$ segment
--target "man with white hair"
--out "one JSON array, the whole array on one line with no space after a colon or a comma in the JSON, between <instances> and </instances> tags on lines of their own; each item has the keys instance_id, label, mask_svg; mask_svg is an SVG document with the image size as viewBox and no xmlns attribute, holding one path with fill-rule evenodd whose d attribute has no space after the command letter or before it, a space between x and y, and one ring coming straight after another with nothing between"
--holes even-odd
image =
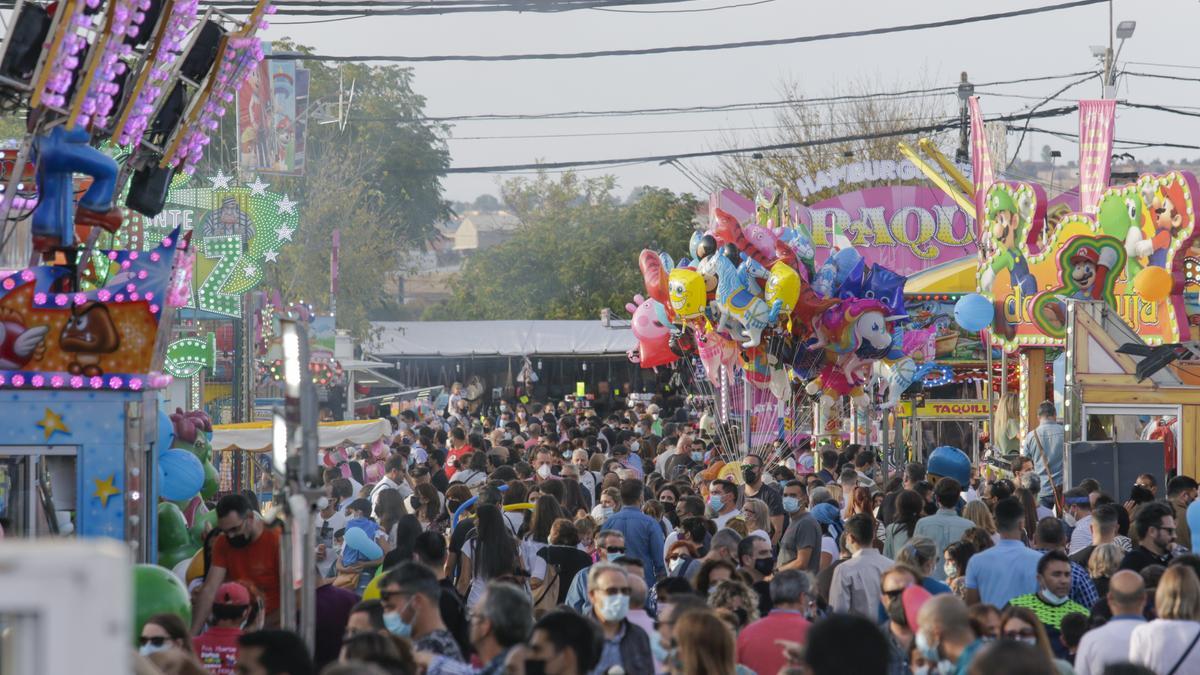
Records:
<instances>
[{"instance_id":1,"label":"man with white hair","mask_svg":"<svg viewBox=\"0 0 1200 675\"><path fill-rule=\"evenodd\" d=\"M965 673L969 671L970 663L984 642L976 637L972 629L966 604L954 594L940 594L924 602L918 614L918 628L915 639L917 648L928 663L936 664L948 660L954 667L952 672Z\"/></svg>"}]
</instances>

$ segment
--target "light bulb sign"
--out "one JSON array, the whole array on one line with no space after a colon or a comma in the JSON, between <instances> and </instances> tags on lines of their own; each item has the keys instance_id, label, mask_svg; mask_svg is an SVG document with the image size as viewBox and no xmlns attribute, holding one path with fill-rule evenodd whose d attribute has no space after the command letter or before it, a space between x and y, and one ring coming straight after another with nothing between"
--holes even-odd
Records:
<instances>
[{"instance_id":1,"label":"light bulb sign","mask_svg":"<svg viewBox=\"0 0 1200 675\"><path fill-rule=\"evenodd\" d=\"M132 213L126 228L129 248L152 248L168 232L177 227L191 232L196 258L190 307L229 317L240 317L242 312L241 296L264 283L266 266L277 263L282 246L291 241L299 228L299 205L287 195L268 191L269 185L259 179L247 184L238 184L234 178L218 172L216 176L205 179L178 176L170 189L163 212L151 220Z\"/></svg>"},{"instance_id":2,"label":"light bulb sign","mask_svg":"<svg viewBox=\"0 0 1200 675\"><path fill-rule=\"evenodd\" d=\"M181 338L168 345L165 358L164 369L174 377L183 378L192 377L202 369L212 370L215 366L216 354L215 333L210 332L201 337L189 337Z\"/></svg>"}]
</instances>

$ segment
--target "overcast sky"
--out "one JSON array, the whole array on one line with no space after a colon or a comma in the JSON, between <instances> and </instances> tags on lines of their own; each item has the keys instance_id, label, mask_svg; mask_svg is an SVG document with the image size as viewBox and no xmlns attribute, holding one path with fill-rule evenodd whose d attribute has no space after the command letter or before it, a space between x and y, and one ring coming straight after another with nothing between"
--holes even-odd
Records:
<instances>
[{"instance_id":1,"label":"overcast sky","mask_svg":"<svg viewBox=\"0 0 1200 675\"><path fill-rule=\"evenodd\" d=\"M427 97L430 116L720 104L777 99L781 80L797 80L806 96L820 96L867 79L881 90L955 84L964 69L974 83L1075 72L1099 67L1088 48L1108 41L1108 8L1104 4L960 27L787 46L578 60L416 64L415 88ZM312 17L276 17L267 38L292 37L324 54L494 54L631 48L780 38L947 19L1047 4L1054 2L983 0L838 0L834 2L776 0L762 4L710 12L660 14L583 10L554 14L492 13L373 18L312 25L283 25ZM655 155L725 147L730 132L749 144L753 132L728 130L774 124L772 111L741 112L546 121L474 121L457 123L449 144L454 167ZM1197 0L1116 0L1115 20L1137 20L1136 32L1121 51L1121 63L1127 70L1200 78L1200 61L1193 46L1200 8ZM1117 108L1117 138L1200 144L1200 118ZM1200 83L1125 76L1120 84L1118 99L1200 110ZM618 177L622 193L645 183L696 193L696 187L673 167L644 164L603 170ZM497 193L496 175L452 175L444 182L450 199L471 200L480 193ZM1034 102L1025 98L981 94L984 114L1015 113ZM996 93L1045 97L1068 80L993 87ZM1200 151L1155 149L1133 151L1139 159L1200 157ZM1049 144L1063 152L1064 161L1078 157L1073 144L1036 134L1026 148ZM635 131L649 134L475 140L471 137L594 134ZM697 0L660 9L702 8L745 3L750 0ZM1099 96L1099 81L1093 80L1062 95L1064 100ZM1076 117L1035 121L1036 126L1076 132ZM947 109L957 106L953 94L946 94ZM1017 135L1009 134L1010 152Z\"/></svg>"}]
</instances>

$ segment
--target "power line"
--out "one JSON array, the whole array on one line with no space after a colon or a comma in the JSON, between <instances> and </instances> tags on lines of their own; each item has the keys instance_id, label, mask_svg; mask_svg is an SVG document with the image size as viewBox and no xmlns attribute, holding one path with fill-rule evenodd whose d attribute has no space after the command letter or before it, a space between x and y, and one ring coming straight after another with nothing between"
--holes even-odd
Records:
<instances>
[{"instance_id":1,"label":"power line","mask_svg":"<svg viewBox=\"0 0 1200 675\"><path fill-rule=\"evenodd\" d=\"M699 13L747 7L771 3L777 0L755 0L753 1L736 4L705 8L685 9L641 10L637 10L610 8L594 8L598 11L602 11L618 13L639 14L672 14Z\"/></svg>"},{"instance_id":2,"label":"power line","mask_svg":"<svg viewBox=\"0 0 1200 675\"><path fill-rule=\"evenodd\" d=\"M798 106L885 99L897 99L958 91L956 85L894 91L766 101L729 103L727 104L624 109L559 111L539 113L498 113L433 116L416 119L409 117L377 117L351 118L351 121L381 121L441 123L473 121L542 120L604 118L610 117L666 115L741 111L768 109L789 106ZM1038 76L978 83L977 88L1047 81L1097 74L1091 70L1057 75Z\"/></svg>"},{"instance_id":3,"label":"power line","mask_svg":"<svg viewBox=\"0 0 1200 675\"><path fill-rule=\"evenodd\" d=\"M1110 0L1075 0L1066 3L959 18L871 29L855 30L796 37L739 42L632 49L620 49L565 53L545 53L486 55L461 54L457 55L394 56L376 55L342 56L271 54L267 58L275 60L308 60L334 62L382 61L391 62L441 62L454 61L477 62L574 59L712 51L743 48L789 45L877 35L901 33L992 21L1076 8L1108 2ZM345 10L298 10L287 12L293 15L334 15ZM379 14L365 9L362 13Z\"/></svg>"},{"instance_id":4,"label":"power line","mask_svg":"<svg viewBox=\"0 0 1200 675\"><path fill-rule=\"evenodd\" d=\"M338 16L348 14L368 14L376 16L407 16L489 12L547 13L559 13L576 10L691 2L696 0L454 0L449 0L418 3L404 0L351 0L328 2L321 0L281 0L275 4L278 15ZM249 14L256 3L240 0L213 3L229 14ZM5 0L2 6L12 7L12 0Z\"/></svg>"},{"instance_id":5,"label":"power line","mask_svg":"<svg viewBox=\"0 0 1200 675\"><path fill-rule=\"evenodd\" d=\"M1128 146L1132 149L1158 147L1178 149L1200 150L1200 145L1184 144L1171 142L1143 141L1124 139L1114 139L1114 143ZM1029 131L1059 137L1065 140L1077 140L1080 136L1076 133L1057 131L1042 128L1030 127ZM1007 125L1006 128L1012 132L1019 128L1014 125Z\"/></svg>"},{"instance_id":6,"label":"power line","mask_svg":"<svg viewBox=\"0 0 1200 675\"><path fill-rule=\"evenodd\" d=\"M803 148L931 133L957 127L960 121L956 118L949 121L896 130L755 146L638 157L483 166L455 167L444 169L417 170L411 173L438 173L457 174L494 173L512 171L547 169L557 169L628 163L666 162L697 158ZM1021 119L1058 117L1074 113L1079 107L1072 105L1041 111L993 117L987 121L1011 121Z\"/></svg>"}]
</instances>

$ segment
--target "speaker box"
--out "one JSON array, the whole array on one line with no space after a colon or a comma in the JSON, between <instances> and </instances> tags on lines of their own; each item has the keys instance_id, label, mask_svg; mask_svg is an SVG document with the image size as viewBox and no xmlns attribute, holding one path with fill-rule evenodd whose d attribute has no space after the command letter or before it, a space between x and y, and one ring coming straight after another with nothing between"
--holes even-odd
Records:
<instances>
[{"instance_id":1,"label":"speaker box","mask_svg":"<svg viewBox=\"0 0 1200 675\"><path fill-rule=\"evenodd\" d=\"M38 59L52 22L51 17L45 8L31 4L25 4L21 13L11 26L6 53L0 66L0 73L6 77L28 83L36 67Z\"/></svg>"},{"instance_id":2,"label":"speaker box","mask_svg":"<svg viewBox=\"0 0 1200 675\"><path fill-rule=\"evenodd\" d=\"M175 171L172 167L160 168L156 164L138 170L132 175L126 201L127 207L150 218L157 216L163 209Z\"/></svg>"},{"instance_id":3,"label":"speaker box","mask_svg":"<svg viewBox=\"0 0 1200 675\"><path fill-rule=\"evenodd\" d=\"M219 55L218 50L220 40L227 31L214 21L208 20L200 29L193 46L185 58L180 71L182 75L196 82L202 81L212 67Z\"/></svg>"}]
</instances>

